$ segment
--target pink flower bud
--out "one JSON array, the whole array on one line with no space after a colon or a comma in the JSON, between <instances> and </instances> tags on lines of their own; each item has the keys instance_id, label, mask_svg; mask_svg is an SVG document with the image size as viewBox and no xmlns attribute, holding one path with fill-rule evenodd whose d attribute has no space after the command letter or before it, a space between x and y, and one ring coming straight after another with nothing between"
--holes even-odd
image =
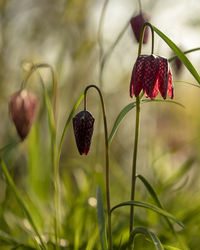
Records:
<instances>
[{"instance_id":1,"label":"pink flower bud","mask_svg":"<svg viewBox=\"0 0 200 250\"><path fill-rule=\"evenodd\" d=\"M92 136L93 132L94 119L91 114L87 111L80 111L73 119L73 123L74 133L78 150L81 155L83 154L87 155L90 147L91 141Z\"/></svg>"},{"instance_id":2,"label":"pink flower bud","mask_svg":"<svg viewBox=\"0 0 200 250\"><path fill-rule=\"evenodd\" d=\"M31 128L33 122L36 116L38 108L38 99L34 94L27 91L27 90L24 89L20 91L15 93L10 97L9 106L9 111L17 131L22 141L25 139L29 132Z\"/></svg>"}]
</instances>

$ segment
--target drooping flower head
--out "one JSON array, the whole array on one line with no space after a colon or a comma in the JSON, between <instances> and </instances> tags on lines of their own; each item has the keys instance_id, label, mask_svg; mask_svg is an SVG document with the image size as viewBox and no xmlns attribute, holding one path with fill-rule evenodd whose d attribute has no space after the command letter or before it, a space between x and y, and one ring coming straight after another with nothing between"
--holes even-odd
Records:
<instances>
[{"instance_id":1,"label":"drooping flower head","mask_svg":"<svg viewBox=\"0 0 200 250\"><path fill-rule=\"evenodd\" d=\"M148 22L149 20L148 16L145 13L141 12L140 13L140 14L134 17L132 17L130 21L133 32L138 43L140 39L140 34L142 30L142 28L145 22ZM149 29L147 28L146 28L144 33L143 44L146 44L148 40L149 33Z\"/></svg>"},{"instance_id":2,"label":"drooping flower head","mask_svg":"<svg viewBox=\"0 0 200 250\"><path fill-rule=\"evenodd\" d=\"M91 114L87 111L84 110L84 111L79 112L73 119L73 125L75 138L76 140L76 144L80 154L82 155L83 154L87 155L90 147L91 141L92 136L93 132L94 119Z\"/></svg>"},{"instance_id":3,"label":"drooping flower head","mask_svg":"<svg viewBox=\"0 0 200 250\"><path fill-rule=\"evenodd\" d=\"M9 111L19 136L20 136L21 140L24 140L28 134L31 128L33 122L36 116L38 108L38 98L34 95L36 94L31 93L26 90L22 90L18 92L13 94L10 98L9 105Z\"/></svg>"},{"instance_id":4,"label":"drooping flower head","mask_svg":"<svg viewBox=\"0 0 200 250\"><path fill-rule=\"evenodd\" d=\"M170 68L167 59L159 56L156 56L152 54L153 55L140 55L137 59L135 64L133 68L130 86L130 95L132 98L135 94L136 98L140 93L142 89L147 97L151 97L149 98L154 99L158 94L160 92L163 98L166 99L167 95L172 99L174 95L173 93L172 76Z\"/></svg>"}]
</instances>

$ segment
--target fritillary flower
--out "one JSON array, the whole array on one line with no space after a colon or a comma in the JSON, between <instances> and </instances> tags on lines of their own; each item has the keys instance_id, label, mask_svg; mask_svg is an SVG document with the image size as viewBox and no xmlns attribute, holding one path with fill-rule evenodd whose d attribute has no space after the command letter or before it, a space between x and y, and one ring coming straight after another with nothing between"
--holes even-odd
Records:
<instances>
[{"instance_id":1,"label":"fritillary flower","mask_svg":"<svg viewBox=\"0 0 200 250\"><path fill-rule=\"evenodd\" d=\"M31 93L26 90L22 90L18 92L13 94L10 98L9 105L9 111L19 136L20 136L21 140L24 140L28 134L31 128L33 122L36 116L38 108L38 98L34 95L36 94Z\"/></svg>"},{"instance_id":2,"label":"fritillary flower","mask_svg":"<svg viewBox=\"0 0 200 250\"><path fill-rule=\"evenodd\" d=\"M142 28L145 22L149 21L149 19L147 15L145 13L141 12L140 13L140 14L134 17L132 17L130 21L133 32L138 43L140 39L140 34L142 30ZM149 32L149 28L146 28L144 34L143 40L143 44L146 44L148 40Z\"/></svg>"},{"instance_id":3,"label":"fritillary flower","mask_svg":"<svg viewBox=\"0 0 200 250\"><path fill-rule=\"evenodd\" d=\"M87 111L86 110L79 112L73 119L73 124L74 132L76 143L78 150L81 155L83 154L87 155L90 147L92 135L93 133L94 119L90 113Z\"/></svg>"},{"instance_id":4,"label":"fritillary flower","mask_svg":"<svg viewBox=\"0 0 200 250\"><path fill-rule=\"evenodd\" d=\"M132 98L135 94L136 98L140 93L142 89L143 90L146 97L151 97L149 98L154 99L158 94L160 92L163 98L166 99L167 95L172 99L174 95L173 93L172 76L170 68L167 59L159 56L156 56L152 54L153 55L140 55L137 59L135 64L133 68L130 86L130 95Z\"/></svg>"}]
</instances>

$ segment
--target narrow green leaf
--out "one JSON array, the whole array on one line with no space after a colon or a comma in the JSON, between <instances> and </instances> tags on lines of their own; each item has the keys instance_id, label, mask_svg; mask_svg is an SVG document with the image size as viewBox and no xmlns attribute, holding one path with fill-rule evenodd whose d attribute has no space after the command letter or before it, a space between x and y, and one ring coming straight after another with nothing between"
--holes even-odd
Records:
<instances>
[{"instance_id":1,"label":"narrow green leaf","mask_svg":"<svg viewBox=\"0 0 200 250\"><path fill-rule=\"evenodd\" d=\"M185 108L186 107L182 104L176 101L170 100L166 99L168 100L160 99L143 99L142 102L143 103L160 102L167 103L175 104L181 107Z\"/></svg>"},{"instance_id":2,"label":"narrow green leaf","mask_svg":"<svg viewBox=\"0 0 200 250\"><path fill-rule=\"evenodd\" d=\"M156 250L164 250L164 249L159 239L154 233L150 231L146 228L142 227L139 227L135 228L132 232L130 236L129 242L131 243L133 242L136 235L139 234L143 234L149 238L150 238L150 239L154 245Z\"/></svg>"},{"instance_id":3,"label":"narrow green leaf","mask_svg":"<svg viewBox=\"0 0 200 250\"><path fill-rule=\"evenodd\" d=\"M200 50L199 46L198 48L194 48L183 52L185 54L186 54ZM177 58L176 54L175 56L170 57L168 60L168 62L170 62Z\"/></svg>"},{"instance_id":4,"label":"narrow green leaf","mask_svg":"<svg viewBox=\"0 0 200 250\"><path fill-rule=\"evenodd\" d=\"M84 92L83 92L78 99L72 109L69 115L67 120L66 121L62 134L59 144L58 153L58 159L57 157L58 164L59 164L61 153L63 143L65 134L66 134L68 127L72 119L75 112L78 107L84 96Z\"/></svg>"},{"instance_id":5,"label":"narrow green leaf","mask_svg":"<svg viewBox=\"0 0 200 250\"><path fill-rule=\"evenodd\" d=\"M136 177L140 179L145 186L147 190L150 194L153 199L159 208L164 209L164 208L157 195L154 189L148 181L141 175L137 175ZM174 228L171 222L168 217L164 217L169 227L176 239L179 243L179 244L182 249L186 249L186 248L183 241L181 239L177 233L174 229Z\"/></svg>"},{"instance_id":6,"label":"narrow green leaf","mask_svg":"<svg viewBox=\"0 0 200 250\"><path fill-rule=\"evenodd\" d=\"M111 144L113 137L115 134L121 122L127 113L135 107L136 107L136 102L132 102L134 103L131 103L127 105L121 110L114 123L113 127L109 136L108 141L109 145ZM176 104L182 107L184 107L185 106L180 103L172 100L155 99L151 100L153 99L144 99L143 101L142 99L142 104L152 102L158 102L171 103Z\"/></svg>"},{"instance_id":7,"label":"narrow green leaf","mask_svg":"<svg viewBox=\"0 0 200 250\"><path fill-rule=\"evenodd\" d=\"M136 206L141 207L152 210L153 211L165 217L167 217L175 222L180 226L183 228L184 228L184 226L182 222L181 222L172 215L166 211L158 207L151 204L145 202L133 201L125 201L127 202L123 202L118 204L111 209L111 213L116 209L123 206Z\"/></svg>"},{"instance_id":8,"label":"narrow green leaf","mask_svg":"<svg viewBox=\"0 0 200 250\"><path fill-rule=\"evenodd\" d=\"M103 204L102 196L100 187L98 185L97 187L97 212L98 224L100 233L100 237L101 245L103 250L107 250L108 249L107 245L106 230L105 220Z\"/></svg>"},{"instance_id":9,"label":"narrow green leaf","mask_svg":"<svg viewBox=\"0 0 200 250\"><path fill-rule=\"evenodd\" d=\"M136 106L136 102L132 102L134 103L131 103L124 107L119 114L116 119L111 132L108 139L108 143L110 144L115 133L120 123L125 116L130 110Z\"/></svg>"},{"instance_id":10,"label":"narrow green leaf","mask_svg":"<svg viewBox=\"0 0 200 250\"><path fill-rule=\"evenodd\" d=\"M155 191L148 181L141 175L137 175L136 177L140 179L145 186L148 192L149 192L153 199L156 203L158 206L158 207L163 208L161 202L160 202L158 197Z\"/></svg>"},{"instance_id":11,"label":"narrow green leaf","mask_svg":"<svg viewBox=\"0 0 200 250\"><path fill-rule=\"evenodd\" d=\"M199 84L200 84L200 77L198 73L192 64L182 51L180 50L176 44L163 33L158 29L154 26L152 25L153 28L156 33L164 40L177 56L183 63L186 67L191 73Z\"/></svg>"}]
</instances>

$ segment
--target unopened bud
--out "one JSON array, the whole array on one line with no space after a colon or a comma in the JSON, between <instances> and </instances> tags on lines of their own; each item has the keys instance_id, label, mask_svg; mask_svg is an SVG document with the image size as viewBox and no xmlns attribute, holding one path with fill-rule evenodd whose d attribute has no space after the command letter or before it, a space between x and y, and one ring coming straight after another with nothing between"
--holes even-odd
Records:
<instances>
[{"instance_id":1,"label":"unopened bud","mask_svg":"<svg viewBox=\"0 0 200 250\"><path fill-rule=\"evenodd\" d=\"M81 155L83 154L87 155L88 152L90 147L91 141L92 136L93 132L94 119L91 114L87 111L80 111L73 119L73 123L74 133L78 150Z\"/></svg>"},{"instance_id":2,"label":"unopened bud","mask_svg":"<svg viewBox=\"0 0 200 250\"><path fill-rule=\"evenodd\" d=\"M31 128L33 122L36 116L38 108L38 98L34 95L36 94L31 93L24 89L14 94L10 97L9 106L9 111L19 136L20 136L21 140L24 140L28 134Z\"/></svg>"}]
</instances>

